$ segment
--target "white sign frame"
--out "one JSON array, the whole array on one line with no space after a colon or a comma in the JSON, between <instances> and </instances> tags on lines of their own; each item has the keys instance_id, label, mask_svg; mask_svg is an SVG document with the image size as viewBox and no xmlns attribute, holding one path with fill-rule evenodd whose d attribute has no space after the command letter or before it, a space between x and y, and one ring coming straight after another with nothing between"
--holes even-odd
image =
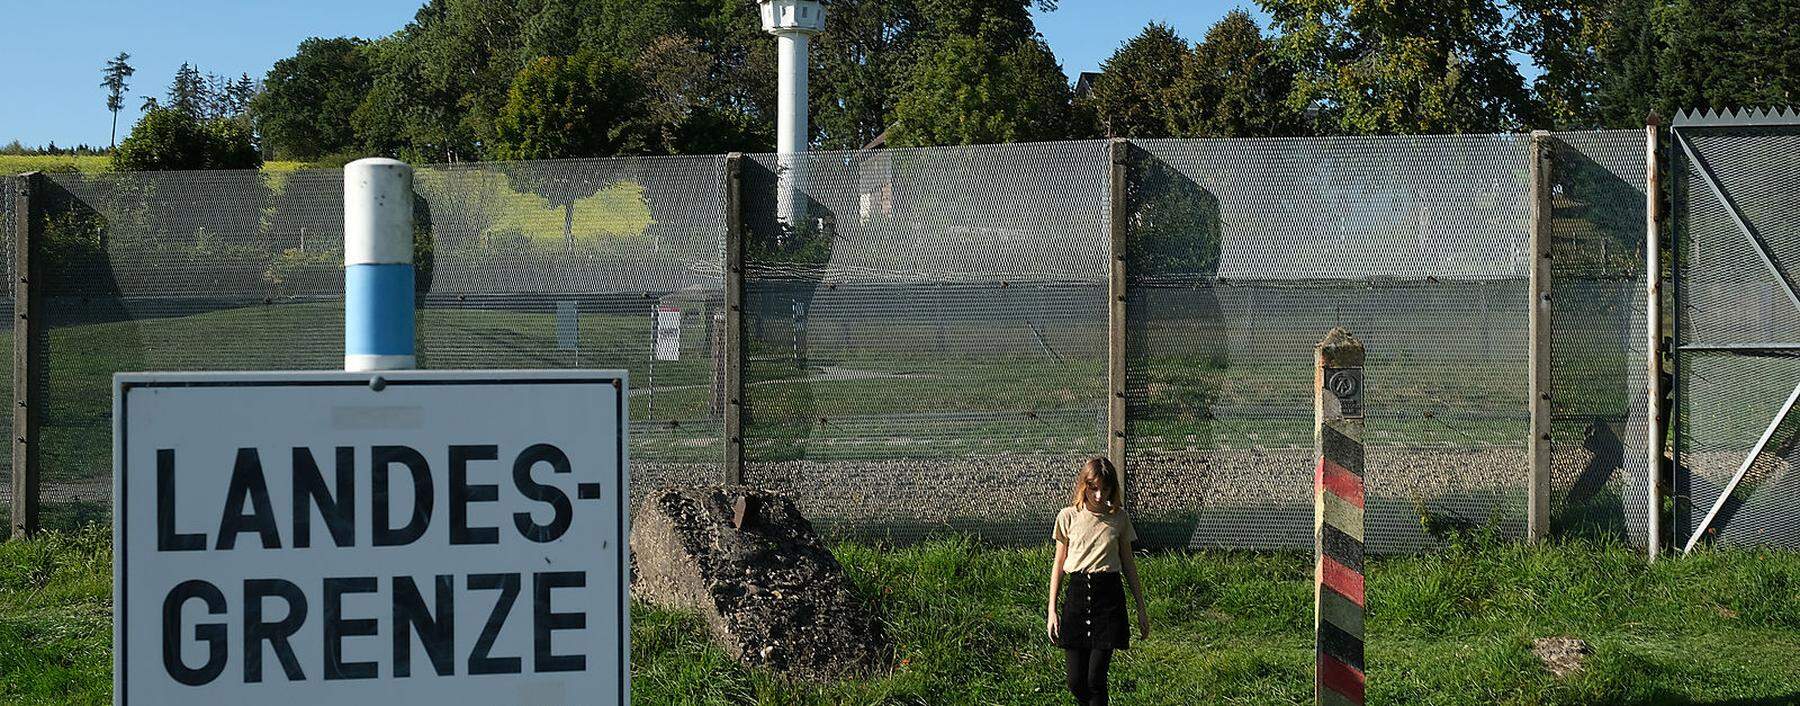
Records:
<instances>
[{"instance_id":1,"label":"white sign frame","mask_svg":"<svg viewBox=\"0 0 1800 706\"><path fill-rule=\"evenodd\" d=\"M156 488L158 471L133 469L127 462L134 458L143 459L144 449L134 450L127 432L131 431L132 391L162 389L173 390L182 388L258 388L271 391L286 388L311 388L315 395L318 388L342 388L379 394L385 390L408 390L410 388L425 396L443 395L442 388L455 386L484 387L489 396L497 386L506 386L500 394L511 394L516 397L529 390L532 396L559 394L565 398L585 398L589 386L610 388L610 392L601 391L595 400L603 405L609 393L611 410L598 407L602 412L610 411L616 421L616 443L605 438L603 431L581 430L582 433L601 440L595 443L616 447L616 464L612 464L615 476L590 483L592 473L571 472L567 477L533 466L537 480L560 481L569 487L562 494L572 507L568 515L572 524L586 512L589 515L611 512L616 516L616 535L606 532L604 524L585 523L602 529L598 531L617 540L601 543L614 545L603 548L578 544L576 541L585 538L571 534L547 540L547 543L533 544L534 547L542 547L544 552L558 551L558 560L571 551L585 548L585 553L577 556L592 556L586 565L580 561L561 564L560 568L589 567L591 570L605 572L607 577L617 576L619 583L610 589L617 593L617 649L601 651L616 654L616 661L609 658L615 654L583 654L584 669L560 672L549 679L535 673L529 666L517 673L503 676L510 680L507 683L521 703L566 701L570 703L604 702L612 694L596 694L582 688L569 688L570 683L578 687L603 680L616 683L618 704L630 703L630 604L629 603L630 556L629 555L629 386L625 370L551 370L551 371L495 370L495 371L384 371L370 374L369 372L194 372L149 373L121 373L113 376L113 523L114 559L113 559L113 597L114 597L113 636L114 646L114 703L123 706L131 701L130 667L153 664L158 658L155 654L134 658L141 662L133 666L128 649L132 643L128 630L162 630L158 608L168 609L152 597L137 597L142 606L134 605L134 596L127 594L133 553L145 553L126 540L128 531L141 531L147 521L152 535L160 531L156 520L137 519L138 529L133 530L132 498L128 493L138 483L148 488ZM336 682L339 694L349 684L368 684L372 688L367 692L373 699L353 699L355 702L380 702L389 704L442 702L443 695L427 695L442 688L418 689L423 686L417 679L395 679L390 673L359 682ZM413 671L437 680L448 680L434 685L454 687L489 677L487 675L473 675L461 665L463 645L469 637L460 625L465 621L460 614L470 609L463 606L471 600L456 586L456 643L445 649L451 654L452 674L440 676L432 673L433 663L419 663L415 658ZM307 703L305 694L317 692L322 683L316 652L300 658L306 666L306 682L310 686L292 690L294 694L282 693L267 703ZM600 609L594 612L580 613L584 622L583 633L593 633L590 643L604 646L613 616L612 607L599 603L583 603ZM518 589L516 602L511 606L512 621L536 619L531 604L536 591L550 591L537 585L532 576L524 576L522 589ZM531 512L522 505L506 505L507 493L499 492L500 500L479 500L482 505L496 505L496 510ZM332 544L335 536L312 522L315 546L322 548ZM292 444L316 449L334 446L330 439L294 438ZM227 646L226 672L240 666L243 655L237 653L241 644ZM265 670L272 670L273 682L285 682L281 679L280 652L276 651L277 660L262 660ZM345 553L373 551L372 542L352 541L352 547L333 548ZM442 488L450 486L443 481L444 468L430 468L431 483ZM597 502L602 483L610 483L615 492L608 493L612 502ZM229 548L216 553L217 566L234 563ZM241 643L244 639L238 625L229 625L229 641ZM459 577L467 572L472 575L466 566L443 567L442 572ZM438 510L439 518L427 521L428 530L454 520L441 520L445 510ZM256 547L256 536L246 535L240 537L233 535L241 543ZM572 445L569 460L579 464L593 454L574 454ZM233 590L221 586L229 601L237 607L238 597ZM206 697L194 693L192 698L183 699L183 703L204 703ZM520 659L526 665L534 665L534 655L528 650ZM392 629L399 629L397 624L389 625L384 614L373 621ZM546 607L550 615L548 622L562 619L556 616L576 615L556 612ZM187 601L198 605L193 607L196 614L205 614L203 601ZM433 490L437 502L443 502L448 490ZM329 468L331 462L329 455L317 459L322 468ZM601 584L583 578L583 585L592 590ZM540 512L547 503L544 500L530 500ZM499 631L514 630L513 639L508 642L517 642L517 628L503 626ZM415 434L430 434L430 426L418 427ZM422 641L414 639L413 651L424 649ZM491 550L506 554L504 541ZM524 386L561 386L568 389L553 392L552 387L524 387ZM257 643L257 649L262 652L273 644ZM503 535L516 530L503 525L500 529ZM315 606L312 613L331 615ZM465 551L482 551L489 548L460 548ZM551 627L550 631L571 630L565 627ZM358 465L357 469L365 473L372 469ZM276 516L291 519L291 514L277 513ZM525 632L534 632L535 625L523 628ZM314 506L309 513L321 512L322 508ZM291 501L296 493L288 493L284 498ZM506 417L505 413L487 416L492 418ZM219 618L221 621L236 619L235 616ZM567 586L552 585L550 588L567 589ZM144 625L130 625L135 618ZM517 532L524 532L525 524L520 524ZM160 674L163 680L171 680L168 674ZM372 639L368 634L358 635L362 639ZM264 491L274 497L279 491ZM533 635L536 640L552 639ZM340 659L342 658L342 642L339 643ZM383 662L378 669L391 667ZM539 482L546 487L555 483ZM334 406L331 410L334 414L340 408ZM465 508L477 503L465 502ZM295 645L301 641L295 633ZM528 540L529 542L546 542L546 540ZM143 614L139 619L132 611ZM145 492L144 488L136 491L141 495ZM403 547L387 547L396 551ZM359 532L353 523L352 532ZM539 513L533 513L533 523ZM492 616L481 616L483 619L492 619ZM546 648L547 654L556 650ZM429 586L426 601L431 595ZM204 424L207 419L194 422ZM195 522L196 528L205 526ZM517 534L512 541L520 541ZM557 659L568 655L554 655ZM279 483L270 483L271 489ZM412 497L411 489L405 494ZM171 515L177 515L178 511L171 511Z\"/></svg>"}]
</instances>

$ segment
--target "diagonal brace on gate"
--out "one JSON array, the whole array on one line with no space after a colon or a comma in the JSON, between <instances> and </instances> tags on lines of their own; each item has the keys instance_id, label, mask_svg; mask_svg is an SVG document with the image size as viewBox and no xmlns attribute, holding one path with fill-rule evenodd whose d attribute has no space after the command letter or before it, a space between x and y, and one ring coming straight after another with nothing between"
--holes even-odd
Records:
<instances>
[{"instance_id":1,"label":"diagonal brace on gate","mask_svg":"<svg viewBox=\"0 0 1800 706\"><path fill-rule=\"evenodd\" d=\"M1683 549L1684 554L1691 553L1732 497L1756 460L1766 449L1781 425L1792 411L1800 397L1800 385L1797 385L1773 419L1758 441L1751 449L1732 478L1726 485L1703 520L1696 527Z\"/></svg>"},{"instance_id":2,"label":"diagonal brace on gate","mask_svg":"<svg viewBox=\"0 0 1800 706\"><path fill-rule=\"evenodd\" d=\"M1800 296L1774 261L1764 241L1743 217L1736 203L1724 191L1719 184L1708 163L1695 152L1680 129L1672 131L1674 138L1691 164L1695 167L1705 185L1725 209L1738 229L1747 238L1758 257L1780 285L1795 308L1800 311Z\"/></svg>"}]
</instances>

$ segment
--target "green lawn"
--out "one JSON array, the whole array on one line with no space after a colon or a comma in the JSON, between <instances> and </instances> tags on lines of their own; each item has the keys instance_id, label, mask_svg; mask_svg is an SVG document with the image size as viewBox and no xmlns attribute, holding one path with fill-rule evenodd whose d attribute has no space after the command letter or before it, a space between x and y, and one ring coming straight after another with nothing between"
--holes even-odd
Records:
<instances>
[{"instance_id":1,"label":"green lawn","mask_svg":"<svg viewBox=\"0 0 1800 706\"><path fill-rule=\"evenodd\" d=\"M953 458L1005 453L1061 453L1096 446L1105 387L1103 359L1081 355L1051 357L1028 347L1006 355L895 345L909 339L901 332L885 337L879 321L859 324L854 337L823 321L811 334L813 349L807 370L796 369L780 343L758 343L751 348L749 450L754 460L858 458ZM340 364L341 303L261 304L188 316L51 327L48 408L44 421L45 477L50 483L103 476L110 462L110 377L116 371L179 369L333 369ZM445 368L626 367L637 390L657 387L655 396L635 395L632 404L639 457L668 461L712 461L721 451L717 422L709 408L713 372L700 303L690 301L681 361L650 364L649 300L643 314L582 314L578 351L558 350L555 316L547 304L534 312L430 308L419 318L421 367ZM1299 361L1242 360L1222 366L1172 356L1143 362L1152 377L1142 409L1134 408L1132 436L1147 448L1303 448L1311 445L1309 375L1302 350ZM1375 444L1456 447L1523 444L1525 424L1514 381L1524 374L1521 365L1495 365L1474 376L1461 362L1396 355L1372 361L1370 441ZM951 323L950 340L1017 334L989 321ZM824 379L828 367L864 376Z\"/></svg>"},{"instance_id":2,"label":"green lawn","mask_svg":"<svg viewBox=\"0 0 1800 706\"><path fill-rule=\"evenodd\" d=\"M1800 554L1719 550L1646 566L1640 557L1621 547L1575 543L1539 549L1466 539L1437 554L1375 560L1370 570L1369 701L1375 704L1790 704L1800 700ZM1062 704L1060 655L1040 634L1049 548L991 549L953 538L906 547L839 544L837 550L861 596L878 607L897 645L893 665L870 678L818 685L793 684L735 664L709 643L697 616L633 607L633 687L637 704ZM1143 559L1155 632L1114 662L1115 704L1310 704L1310 561L1305 555L1178 551ZM107 703L110 698L110 545L103 527L0 545L0 703ZM1585 671L1560 680L1542 669L1528 652L1531 638L1551 635L1579 636L1596 647Z\"/></svg>"},{"instance_id":3,"label":"green lawn","mask_svg":"<svg viewBox=\"0 0 1800 706\"><path fill-rule=\"evenodd\" d=\"M72 172L95 173L112 171L112 157L104 155L0 155L0 175L12 175L35 171L52 172ZM274 172L292 171L301 167L303 163L290 161L268 161L263 164L263 171Z\"/></svg>"}]
</instances>

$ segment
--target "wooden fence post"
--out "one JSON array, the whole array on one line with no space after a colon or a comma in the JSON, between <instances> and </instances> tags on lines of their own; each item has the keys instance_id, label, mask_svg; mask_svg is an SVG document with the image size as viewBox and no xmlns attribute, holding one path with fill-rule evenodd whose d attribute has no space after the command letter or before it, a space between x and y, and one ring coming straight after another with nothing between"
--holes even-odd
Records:
<instances>
[{"instance_id":1,"label":"wooden fence post","mask_svg":"<svg viewBox=\"0 0 1800 706\"><path fill-rule=\"evenodd\" d=\"M1126 361L1125 353L1126 296L1127 174L1130 143L1125 138L1114 138L1108 144L1109 210L1109 264L1108 297L1109 304L1107 454L1117 473L1121 504L1127 496L1126 453Z\"/></svg>"},{"instance_id":2,"label":"wooden fence post","mask_svg":"<svg viewBox=\"0 0 1800 706\"><path fill-rule=\"evenodd\" d=\"M745 364L742 317L744 264L744 238L742 199L742 172L743 154L733 152L725 158L725 203L726 231L724 281L725 317L724 328L724 390L726 401L724 408L724 437L723 482L729 486L744 483L743 438L742 419L744 396L743 371Z\"/></svg>"},{"instance_id":3,"label":"wooden fence post","mask_svg":"<svg viewBox=\"0 0 1800 706\"><path fill-rule=\"evenodd\" d=\"M1323 705L1364 704L1365 681L1364 642L1365 587L1363 370L1366 349L1355 337L1342 327L1333 329L1315 347L1315 442L1317 463L1315 473L1315 704Z\"/></svg>"},{"instance_id":4,"label":"wooden fence post","mask_svg":"<svg viewBox=\"0 0 1800 706\"><path fill-rule=\"evenodd\" d=\"M14 264L13 394L14 398L11 452L11 538L23 538L39 530L40 476L38 445L42 350L38 328L42 323L40 295L33 287L36 281L38 244L33 232L34 196L41 191L42 174L34 172L16 177L13 208L14 218L13 232Z\"/></svg>"},{"instance_id":5,"label":"wooden fence post","mask_svg":"<svg viewBox=\"0 0 1800 706\"><path fill-rule=\"evenodd\" d=\"M1664 456L1666 421L1663 403L1666 393L1663 382L1662 346L1663 336L1661 261L1661 234L1660 116L1652 112L1646 117L1646 246L1645 251L1647 362L1647 479L1646 549L1649 560L1654 561L1662 551L1662 495L1660 486Z\"/></svg>"},{"instance_id":6,"label":"wooden fence post","mask_svg":"<svg viewBox=\"0 0 1800 706\"><path fill-rule=\"evenodd\" d=\"M1532 264L1530 273L1529 346L1529 407L1530 413L1528 451L1529 464L1527 522L1529 540L1534 543L1544 541L1550 532L1549 501L1551 481L1551 250L1550 227L1552 218L1550 145L1548 132L1536 131L1530 137L1529 233Z\"/></svg>"}]
</instances>

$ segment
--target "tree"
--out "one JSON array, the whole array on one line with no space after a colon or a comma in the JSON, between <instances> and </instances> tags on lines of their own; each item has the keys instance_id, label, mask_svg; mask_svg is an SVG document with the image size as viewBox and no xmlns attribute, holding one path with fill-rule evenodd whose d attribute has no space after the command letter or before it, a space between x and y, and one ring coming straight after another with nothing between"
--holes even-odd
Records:
<instances>
[{"instance_id":1,"label":"tree","mask_svg":"<svg viewBox=\"0 0 1800 706\"><path fill-rule=\"evenodd\" d=\"M1640 126L1650 110L1665 107L1658 95L1660 82L1658 64L1666 47L1665 38L1656 26L1653 15L1658 4L1657 0L1620 0L1610 9L1604 48L1597 57L1600 67L1591 101L1595 123L1616 127Z\"/></svg>"},{"instance_id":2,"label":"tree","mask_svg":"<svg viewBox=\"0 0 1800 706\"><path fill-rule=\"evenodd\" d=\"M828 149L853 150L870 143L888 129L909 69L915 64L924 18L914 0L863 0L831 4L826 29L812 42L811 125L819 145Z\"/></svg>"},{"instance_id":3,"label":"tree","mask_svg":"<svg viewBox=\"0 0 1800 706\"><path fill-rule=\"evenodd\" d=\"M1516 49L1530 56L1540 72L1532 81L1532 93L1538 107L1540 125L1561 129L1595 128L1600 122L1599 107L1595 99L1602 78L1604 53L1611 37L1610 26L1614 14L1621 6L1638 0L1509 0L1514 12L1508 39Z\"/></svg>"},{"instance_id":4,"label":"tree","mask_svg":"<svg viewBox=\"0 0 1800 706\"><path fill-rule=\"evenodd\" d=\"M1323 130L1345 134L1487 132L1511 130L1532 123L1532 107L1521 77L1508 55L1501 10L1498 4L1457 0L1426 0L1404 3L1369 3L1352 0L1259 0L1280 33L1281 52L1296 65L1297 77L1289 99L1293 109L1318 109Z\"/></svg>"},{"instance_id":5,"label":"tree","mask_svg":"<svg viewBox=\"0 0 1800 706\"><path fill-rule=\"evenodd\" d=\"M811 98L813 141L827 149L856 149L872 141L893 126L896 108L915 67L936 52L943 39L969 36L1001 53L1038 35L1031 18L1032 7L1044 12L1055 10L1055 2L1034 2L1030 0L853 0L829 4L830 18L824 32L813 40L810 60L813 66Z\"/></svg>"},{"instance_id":6,"label":"tree","mask_svg":"<svg viewBox=\"0 0 1800 706\"><path fill-rule=\"evenodd\" d=\"M252 104L261 91L261 85L250 77L247 73L241 73L237 80L229 83L226 89L226 93L231 113L236 116L244 116L250 114Z\"/></svg>"},{"instance_id":7,"label":"tree","mask_svg":"<svg viewBox=\"0 0 1800 706\"><path fill-rule=\"evenodd\" d=\"M198 121L204 117L209 101L205 79L197 68L185 61L178 69L167 91L166 107L184 113Z\"/></svg>"},{"instance_id":8,"label":"tree","mask_svg":"<svg viewBox=\"0 0 1800 706\"><path fill-rule=\"evenodd\" d=\"M1051 12L1057 8L1058 0L914 0L924 24L922 42L935 43L953 36L964 36L1004 44L1038 36L1030 14L1033 7L1043 12Z\"/></svg>"},{"instance_id":9,"label":"tree","mask_svg":"<svg viewBox=\"0 0 1800 706\"><path fill-rule=\"evenodd\" d=\"M743 149L747 146L771 149L774 124L759 107L773 102L773 67L760 79L749 79L740 68L726 68L707 48L707 42L687 35L669 34L652 41L632 62L633 80L637 86L639 118L645 122L643 152L657 154L717 153ZM769 95L760 95L766 87Z\"/></svg>"},{"instance_id":10,"label":"tree","mask_svg":"<svg viewBox=\"0 0 1800 706\"><path fill-rule=\"evenodd\" d=\"M1791 30L1800 23L1800 5L1788 0L1670 0L1651 17L1664 36L1665 46L1657 63L1659 106L1666 114L1678 109L1727 109L1793 105L1800 101L1800 38Z\"/></svg>"},{"instance_id":11,"label":"tree","mask_svg":"<svg viewBox=\"0 0 1800 706\"><path fill-rule=\"evenodd\" d=\"M145 114L134 127L130 135L118 145L113 156L114 168L121 171L151 171L217 169L253 169L261 166L261 157L249 127L240 121L221 118L201 119L175 108L158 108Z\"/></svg>"},{"instance_id":12,"label":"tree","mask_svg":"<svg viewBox=\"0 0 1800 706\"><path fill-rule=\"evenodd\" d=\"M203 110L205 118L215 118L230 117L235 115L230 95L230 88L231 82L223 76L208 72L205 78L205 102Z\"/></svg>"},{"instance_id":13,"label":"tree","mask_svg":"<svg viewBox=\"0 0 1800 706\"><path fill-rule=\"evenodd\" d=\"M544 57L529 64L512 80L508 98L496 122L494 155L503 161L605 156L641 151L643 145L642 124L631 97L634 90L632 69L621 60L585 52L574 57ZM537 193L565 211L565 241L567 249L574 250L573 215L575 202L607 186L606 177L591 170L521 165L508 173L515 185Z\"/></svg>"},{"instance_id":14,"label":"tree","mask_svg":"<svg viewBox=\"0 0 1800 706\"><path fill-rule=\"evenodd\" d=\"M496 124L495 157L504 160L515 160L607 156L635 151L643 146L643 136L635 131L643 125L630 99L636 87L631 67L619 60L586 52L574 57L543 57L526 66L511 82L509 93Z\"/></svg>"},{"instance_id":15,"label":"tree","mask_svg":"<svg viewBox=\"0 0 1800 706\"><path fill-rule=\"evenodd\" d=\"M103 71L103 80L100 85L108 90L106 105L108 110L112 113L112 134L111 141L112 147L117 148L116 132L117 118L119 112L123 107L123 96L128 90L128 79L135 73L135 69L128 62L130 55L122 50L118 55L107 61Z\"/></svg>"},{"instance_id":16,"label":"tree","mask_svg":"<svg viewBox=\"0 0 1800 706\"><path fill-rule=\"evenodd\" d=\"M340 37L331 39L311 38L302 41L293 56L278 60L266 76L262 92L249 100L250 113L255 116L267 146L277 155L288 159L314 160L327 155L355 150L360 147L351 116L370 89L373 77L365 49L367 42L354 38ZM246 75L233 90L239 96L254 92Z\"/></svg>"},{"instance_id":17,"label":"tree","mask_svg":"<svg viewBox=\"0 0 1800 706\"><path fill-rule=\"evenodd\" d=\"M408 38L410 27L397 35L374 42L368 47L374 76L369 93L351 115L352 128L366 152L396 156L413 162L449 162L477 158L476 139L461 128L456 111L459 95L446 88L433 86L424 76L423 57L411 49L414 39Z\"/></svg>"},{"instance_id":18,"label":"tree","mask_svg":"<svg viewBox=\"0 0 1800 706\"><path fill-rule=\"evenodd\" d=\"M1278 51L1275 42L1262 36L1260 29L1246 11L1234 10L1210 28L1203 42L1184 58L1180 76L1167 92L1168 135L1185 138L1284 136L1304 133L1303 114L1286 101L1295 82L1293 67Z\"/></svg>"},{"instance_id":19,"label":"tree","mask_svg":"<svg viewBox=\"0 0 1800 706\"><path fill-rule=\"evenodd\" d=\"M1100 125L1108 137L1167 138L1175 117L1170 114L1171 103L1168 91L1181 79L1184 61L1189 57L1189 43L1166 24L1152 22L1138 35L1125 43L1101 64L1101 75L1093 82L1091 102Z\"/></svg>"},{"instance_id":20,"label":"tree","mask_svg":"<svg viewBox=\"0 0 1800 706\"><path fill-rule=\"evenodd\" d=\"M1000 52L969 36L954 36L941 42L936 51L914 69L909 87L897 102L892 140L897 146L951 145L1056 140L1067 136L1070 107L1070 91L1065 74L1042 39L1028 39Z\"/></svg>"}]
</instances>

